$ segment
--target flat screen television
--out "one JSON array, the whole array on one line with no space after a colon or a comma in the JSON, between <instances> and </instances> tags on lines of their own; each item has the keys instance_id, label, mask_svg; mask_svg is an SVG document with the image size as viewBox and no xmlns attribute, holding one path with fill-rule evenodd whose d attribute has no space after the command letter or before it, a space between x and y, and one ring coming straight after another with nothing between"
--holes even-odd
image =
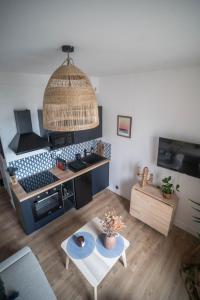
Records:
<instances>
[{"instance_id":1,"label":"flat screen television","mask_svg":"<svg viewBox=\"0 0 200 300\"><path fill-rule=\"evenodd\" d=\"M157 165L161 167L169 169L174 170L181 173L187 174L194 177L200 178L200 145L186 142L163 138L161 136L159 139L159 144L157 161Z\"/></svg>"}]
</instances>

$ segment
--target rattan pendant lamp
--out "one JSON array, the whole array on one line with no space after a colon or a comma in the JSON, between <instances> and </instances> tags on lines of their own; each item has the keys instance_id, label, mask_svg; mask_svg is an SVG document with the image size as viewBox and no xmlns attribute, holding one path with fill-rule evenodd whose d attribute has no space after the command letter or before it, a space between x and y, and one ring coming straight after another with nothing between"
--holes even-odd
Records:
<instances>
[{"instance_id":1,"label":"rattan pendant lamp","mask_svg":"<svg viewBox=\"0 0 200 300\"><path fill-rule=\"evenodd\" d=\"M72 60L69 55L69 53L74 52L74 47L66 45L68 46L62 46L62 51L68 54L67 58L63 63L52 75L49 80L44 93L43 106L43 124L44 128L53 131L76 131L94 128L99 125L98 109L96 97L94 90L89 79L85 73L84 73L74 65Z\"/></svg>"}]
</instances>

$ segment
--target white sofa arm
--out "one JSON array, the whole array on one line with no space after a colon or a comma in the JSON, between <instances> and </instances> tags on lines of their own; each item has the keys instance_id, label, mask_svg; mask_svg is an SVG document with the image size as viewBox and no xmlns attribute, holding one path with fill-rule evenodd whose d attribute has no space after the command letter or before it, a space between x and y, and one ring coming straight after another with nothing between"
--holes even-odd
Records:
<instances>
[{"instance_id":1,"label":"white sofa arm","mask_svg":"<svg viewBox=\"0 0 200 300\"><path fill-rule=\"evenodd\" d=\"M25 247L23 248L8 258L2 262L0 264L0 272L2 272L13 264L26 255L31 252L31 249L29 247Z\"/></svg>"}]
</instances>

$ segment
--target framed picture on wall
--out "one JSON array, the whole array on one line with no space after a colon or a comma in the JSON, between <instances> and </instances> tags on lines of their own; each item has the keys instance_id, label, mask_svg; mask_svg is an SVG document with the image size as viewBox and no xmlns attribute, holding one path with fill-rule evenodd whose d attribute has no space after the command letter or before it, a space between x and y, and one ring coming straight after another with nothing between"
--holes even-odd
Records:
<instances>
[{"instance_id":1,"label":"framed picture on wall","mask_svg":"<svg viewBox=\"0 0 200 300\"><path fill-rule=\"evenodd\" d=\"M117 135L119 136L128 137L126 138L131 138L131 133L132 121L132 117L119 115L117 117Z\"/></svg>"}]
</instances>

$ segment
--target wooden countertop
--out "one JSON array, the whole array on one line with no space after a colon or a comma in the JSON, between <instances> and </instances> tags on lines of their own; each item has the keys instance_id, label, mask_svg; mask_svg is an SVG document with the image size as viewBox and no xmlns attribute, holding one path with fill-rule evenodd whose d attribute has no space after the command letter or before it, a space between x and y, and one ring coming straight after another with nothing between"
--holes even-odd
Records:
<instances>
[{"instance_id":1,"label":"wooden countertop","mask_svg":"<svg viewBox=\"0 0 200 300\"><path fill-rule=\"evenodd\" d=\"M51 184L45 186L32 192L28 193L24 190L20 184L18 183L14 185L11 184L11 189L16 196L16 197L20 202L28 199L48 190L57 186L63 183L71 180L94 169L107 163L111 161L108 159L106 159L102 161L94 164L84 169L77 172L74 172L68 169L64 171L61 170L56 167L49 170L51 173L55 175L58 179L57 181Z\"/></svg>"},{"instance_id":2,"label":"wooden countertop","mask_svg":"<svg viewBox=\"0 0 200 300\"><path fill-rule=\"evenodd\" d=\"M137 190L142 192L143 193L156 199L157 200L161 201L170 206L175 207L177 206L178 198L175 193L173 194L172 195L170 199L168 199L164 198L160 189L153 185L150 185L148 184L143 187L138 183L132 187Z\"/></svg>"}]
</instances>

